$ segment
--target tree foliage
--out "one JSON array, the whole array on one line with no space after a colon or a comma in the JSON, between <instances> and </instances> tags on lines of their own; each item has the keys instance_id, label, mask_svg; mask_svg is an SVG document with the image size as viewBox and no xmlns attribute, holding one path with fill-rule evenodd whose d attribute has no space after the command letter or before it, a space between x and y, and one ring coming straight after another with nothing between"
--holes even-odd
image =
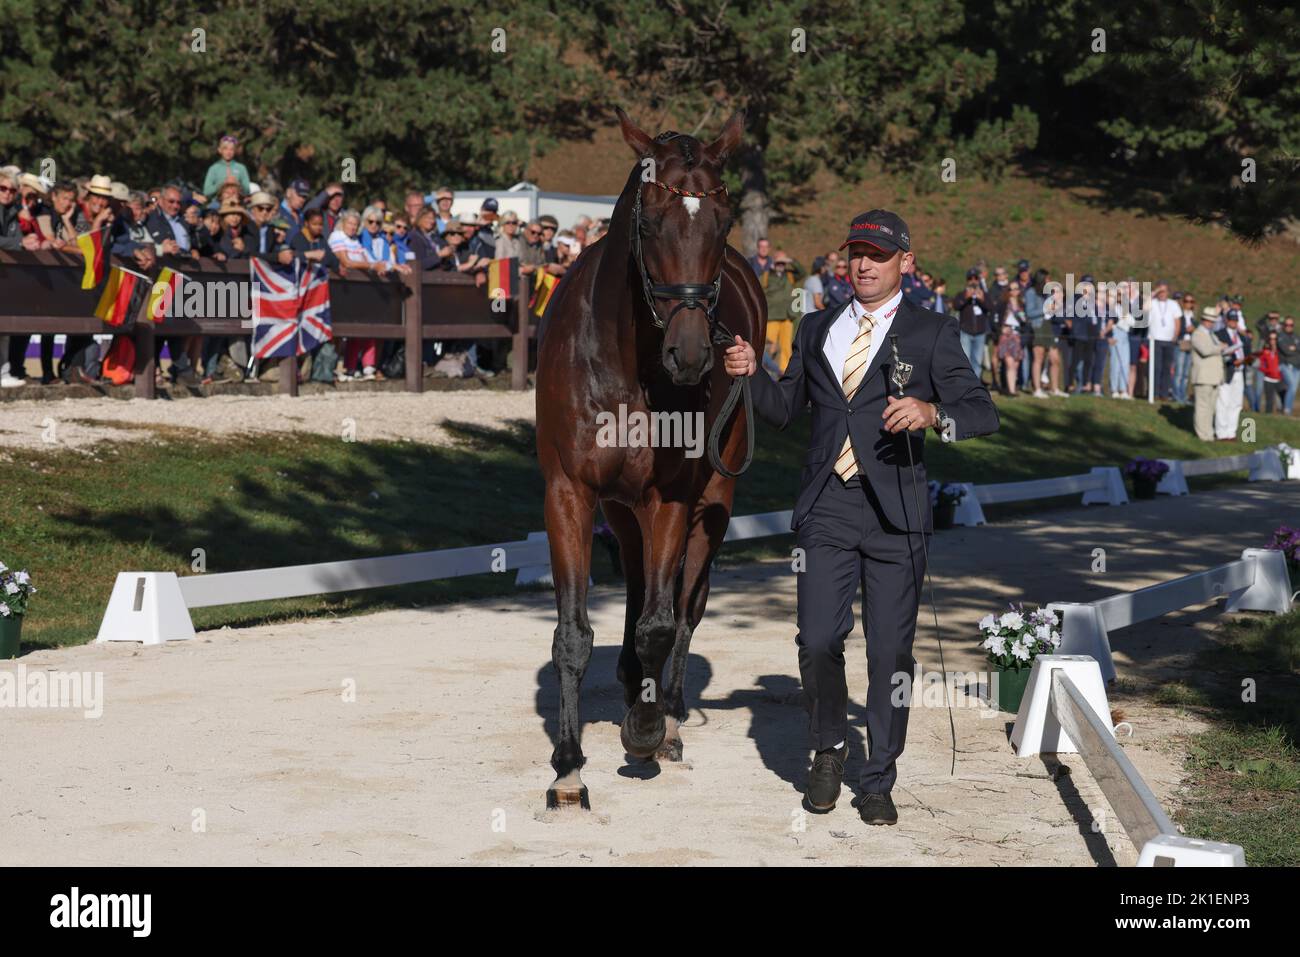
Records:
<instances>
[{"instance_id":1,"label":"tree foliage","mask_svg":"<svg viewBox=\"0 0 1300 957\"><path fill-rule=\"evenodd\" d=\"M47 155L55 160L60 176L106 172L137 187L178 177L197 182L214 159L217 139L226 132L237 132L253 179L340 179L345 159L355 161L358 188L365 196L414 184L498 182L519 175L529 160L584 118L583 101L568 92L583 88L585 72L565 63L564 35L543 3L524 4L508 14L502 4L392 0L382 4L312 0L238 0L224 4L51 0L43 4L8 5L7 29L0 34L0 155L34 170Z\"/></svg>"}]
</instances>

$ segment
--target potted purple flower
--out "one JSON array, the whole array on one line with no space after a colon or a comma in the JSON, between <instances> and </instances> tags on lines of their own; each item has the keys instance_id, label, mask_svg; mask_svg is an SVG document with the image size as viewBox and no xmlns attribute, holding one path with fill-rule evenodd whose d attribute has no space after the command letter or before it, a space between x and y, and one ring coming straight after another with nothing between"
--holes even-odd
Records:
<instances>
[{"instance_id":1,"label":"potted purple flower","mask_svg":"<svg viewBox=\"0 0 1300 957\"><path fill-rule=\"evenodd\" d=\"M1157 486L1162 478L1169 470L1169 466L1162 461L1143 458L1138 457L1128 462L1124 469L1124 474L1132 480L1135 499L1152 499L1156 497Z\"/></svg>"},{"instance_id":2,"label":"potted purple flower","mask_svg":"<svg viewBox=\"0 0 1300 957\"><path fill-rule=\"evenodd\" d=\"M1025 613L1023 605L1011 604L1008 611L1000 616L987 615L978 623L982 638L981 643L997 677L996 701L1001 711L1017 713L1031 672L1034 658L1041 654L1054 654L1061 642L1060 626L1055 613L1042 608Z\"/></svg>"},{"instance_id":3,"label":"potted purple flower","mask_svg":"<svg viewBox=\"0 0 1300 957\"><path fill-rule=\"evenodd\" d=\"M1286 559L1289 575L1292 583L1300 582L1300 528L1294 528L1283 525L1275 530L1272 541L1265 548L1282 551Z\"/></svg>"},{"instance_id":4,"label":"potted purple flower","mask_svg":"<svg viewBox=\"0 0 1300 957\"><path fill-rule=\"evenodd\" d=\"M29 598L36 590L27 572L10 570L4 563L0 561L0 660L8 660L18 656L20 644L20 636L23 618L26 612Z\"/></svg>"},{"instance_id":5,"label":"potted purple flower","mask_svg":"<svg viewBox=\"0 0 1300 957\"><path fill-rule=\"evenodd\" d=\"M930 481L928 485L933 517L933 525L935 529L949 529L953 527L956 507L965 498L966 490L963 485L955 483L941 483L937 481Z\"/></svg>"}]
</instances>

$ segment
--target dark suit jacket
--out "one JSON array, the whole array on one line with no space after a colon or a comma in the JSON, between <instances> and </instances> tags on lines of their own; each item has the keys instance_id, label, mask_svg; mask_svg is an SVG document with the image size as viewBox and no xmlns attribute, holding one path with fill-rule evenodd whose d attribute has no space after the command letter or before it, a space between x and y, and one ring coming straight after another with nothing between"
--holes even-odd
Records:
<instances>
[{"instance_id":1,"label":"dark suit jacket","mask_svg":"<svg viewBox=\"0 0 1300 957\"><path fill-rule=\"evenodd\" d=\"M832 370L822 350L831 324L849 303L807 315L797 328L792 357L781 379L775 383L761 370L752 377L752 393L757 414L782 430L810 403L812 410L812 427L791 528L797 529L813 506L832 469L847 434L851 434L865 483L873 490L888 521L900 530L932 530L922 432L891 434L882 428L887 396L896 392L889 378L894 363L888 339L877 352L852 402L847 400L840 384L840 370ZM902 300L889 332L896 335L900 361L913 367L904 395L938 403L953 422L953 437L957 440L994 433L1000 425L995 405L962 350L956 321ZM902 442L911 441L922 514L917 515L907 451Z\"/></svg>"},{"instance_id":2,"label":"dark suit jacket","mask_svg":"<svg viewBox=\"0 0 1300 957\"><path fill-rule=\"evenodd\" d=\"M1236 357L1229 353L1224 356L1225 369L1224 384L1230 383L1235 375L1240 371L1244 373L1249 364L1248 362L1240 367L1234 366L1233 361ZM1243 356L1248 360L1252 350L1252 339L1249 334L1239 331L1238 335L1243 352ZM1215 336L1222 342L1226 344L1232 344L1227 328L1216 331Z\"/></svg>"}]
</instances>

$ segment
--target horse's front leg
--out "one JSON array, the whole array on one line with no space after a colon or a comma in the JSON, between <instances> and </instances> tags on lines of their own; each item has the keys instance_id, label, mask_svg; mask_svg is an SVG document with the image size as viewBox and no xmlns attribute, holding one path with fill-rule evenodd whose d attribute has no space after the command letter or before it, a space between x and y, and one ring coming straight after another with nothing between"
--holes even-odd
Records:
<instances>
[{"instance_id":1,"label":"horse's front leg","mask_svg":"<svg viewBox=\"0 0 1300 957\"><path fill-rule=\"evenodd\" d=\"M635 626L635 647L642 674L641 688L623 722L621 734L623 745L629 754L639 757L649 757L655 755L665 736L663 672L676 636L674 605L675 580L685 544L687 507L680 503L656 500L635 510L642 529L645 596L642 612Z\"/></svg>"},{"instance_id":2,"label":"horse's front leg","mask_svg":"<svg viewBox=\"0 0 1300 957\"><path fill-rule=\"evenodd\" d=\"M682 761L684 748L679 727L687 720L688 710L684 699L685 677L693 633L703 618L709 593L711 565L727 531L735 481L716 474L694 512L688 533L676 602L676 634L665 692L666 736L656 756L661 761Z\"/></svg>"},{"instance_id":3,"label":"horse's front leg","mask_svg":"<svg viewBox=\"0 0 1300 957\"><path fill-rule=\"evenodd\" d=\"M593 631L589 623L586 604L590 569L593 522L596 497L587 486L567 480L562 476L551 476L547 484L545 513L559 620L553 638L552 659L558 680L560 695L559 731L551 762L557 777L547 792L547 808L576 804L590 809L588 792L580 777L580 769L586 761L581 749L580 688L593 648Z\"/></svg>"}]
</instances>

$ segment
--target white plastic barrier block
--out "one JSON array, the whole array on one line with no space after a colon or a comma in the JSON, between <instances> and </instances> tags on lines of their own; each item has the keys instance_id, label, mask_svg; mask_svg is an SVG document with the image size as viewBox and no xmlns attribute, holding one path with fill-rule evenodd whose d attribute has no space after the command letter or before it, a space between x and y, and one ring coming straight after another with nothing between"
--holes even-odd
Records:
<instances>
[{"instance_id":1,"label":"white plastic barrier block","mask_svg":"<svg viewBox=\"0 0 1300 957\"><path fill-rule=\"evenodd\" d=\"M1284 553L1279 550L1249 548L1242 551L1242 559L1255 561L1255 573L1253 585L1243 590L1229 595L1225 604L1225 611L1232 612L1247 610L1256 611L1266 611L1283 614L1291 610L1291 585Z\"/></svg>"},{"instance_id":2,"label":"white plastic barrier block","mask_svg":"<svg viewBox=\"0 0 1300 957\"><path fill-rule=\"evenodd\" d=\"M1283 464L1283 470L1287 479L1300 479L1300 449L1294 449L1287 446L1278 446L1279 457Z\"/></svg>"},{"instance_id":3,"label":"white plastic barrier block","mask_svg":"<svg viewBox=\"0 0 1300 957\"><path fill-rule=\"evenodd\" d=\"M119 572L95 642L120 641L142 642L147 645L161 644L167 641L193 638L195 633L176 573L136 572Z\"/></svg>"},{"instance_id":4,"label":"white plastic barrier block","mask_svg":"<svg viewBox=\"0 0 1300 957\"><path fill-rule=\"evenodd\" d=\"M1053 713L1050 704L1053 671L1062 668L1078 688L1091 708L1112 731L1108 701L1098 661L1086 655L1042 655L1034 659L1030 676L1011 736L1011 744L1019 757L1029 757L1042 753L1078 753L1078 747L1066 733Z\"/></svg>"},{"instance_id":5,"label":"white plastic barrier block","mask_svg":"<svg viewBox=\"0 0 1300 957\"><path fill-rule=\"evenodd\" d=\"M1255 453L1252 460L1248 477L1248 481L1280 481L1286 479L1280 456L1275 448L1270 447Z\"/></svg>"},{"instance_id":6,"label":"white plastic barrier block","mask_svg":"<svg viewBox=\"0 0 1300 957\"><path fill-rule=\"evenodd\" d=\"M1088 656L1099 664L1104 681L1108 683L1114 680L1116 676L1107 630L1100 609L1091 603L1056 602L1048 604L1047 609L1060 615L1062 622L1062 642L1058 650L1061 655Z\"/></svg>"},{"instance_id":7,"label":"white plastic barrier block","mask_svg":"<svg viewBox=\"0 0 1300 957\"><path fill-rule=\"evenodd\" d=\"M1238 845L1191 838L1180 835L1162 834L1144 843L1139 855L1137 867L1246 867L1243 849Z\"/></svg>"},{"instance_id":8,"label":"white plastic barrier block","mask_svg":"<svg viewBox=\"0 0 1300 957\"><path fill-rule=\"evenodd\" d=\"M1122 475L1118 467L1094 467L1090 469L1090 475L1105 475L1106 483L1104 488L1088 491L1083 494L1082 505L1097 504L1121 505L1129 502Z\"/></svg>"},{"instance_id":9,"label":"white plastic barrier block","mask_svg":"<svg viewBox=\"0 0 1300 957\"><path fill-rule=\"evenodd\" d=\"M966 493L956 507L954 514L954 524L965 526L986 525L986 520L976 493L975 485L971 483L959 483Z\"/></svg>"},{"instance_id":10,"label":"white plastic barrier block","mask_svg":"<svg viewBox=\"0 0 1300 957\"><path fill-rule=\"evenodd\" d=\"M1178 460L1169 460L1161 459L1170 469L1162 478L1157 486L1157 492L1176 496L1189 494L1189 490L1184 473L1182 462Z\"/></svg>"}]
</instances>

